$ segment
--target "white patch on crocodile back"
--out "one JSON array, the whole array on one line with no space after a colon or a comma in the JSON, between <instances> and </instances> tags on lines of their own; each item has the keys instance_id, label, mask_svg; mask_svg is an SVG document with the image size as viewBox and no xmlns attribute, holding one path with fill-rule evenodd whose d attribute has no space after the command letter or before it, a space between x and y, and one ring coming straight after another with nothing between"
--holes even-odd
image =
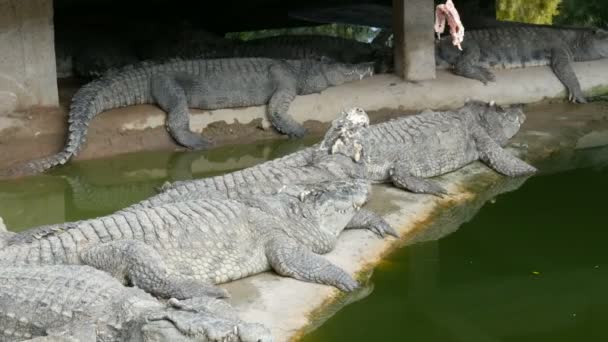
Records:
<instances>
[{"instance_id":1,"label":"white patch on crocodile back","mask_svg":"<svg viewBox=\"0 0 608 342\"><path fill-rule=\"evenodd\" d=\"M353 107L345 111L346 113L346 119L351 122L355 124L369 125L369 118L366 112L361 108L357 107Z\"/></svg>"},{"instance_id":2,"label":"white patch on crocodile back","mask_svg":"<svg viewBox=\"0 0 608 342\"><path fill-rule=\"evenodd\" d=\"M361 158L361 152L363 148L361 144L357 143L355 143L355 147L356 151L354 156L354 160L355 162L359 162Z\"/></svg>"},{"instance_id":3,"label":"white patch on crocodile back","mask_svg":"<svg viewBox=\"0 0 608 342\"><path fill-rule=\"evenodd\" d=\"M332 146L331 150L331 154L334 154L344 148L345 144L343 143L342 139L337 139Z\"/></svg>"},{"instance_id":4,"label":"white patch on crocodile back","mask_svg":"<svg viewBox=\"0 0 608 342\"><path fill-rule=\"evenodd\" d=\"M335 154L340 153L351 157L355 162L359 162L361 158L361 154L363 147L359 142L355 141L353 144L354 152L349 150L346 145L340 137L333 143L331 150L331 154ZM351 155L352 152L352 156Z\"/></svg>"}]
</instances>

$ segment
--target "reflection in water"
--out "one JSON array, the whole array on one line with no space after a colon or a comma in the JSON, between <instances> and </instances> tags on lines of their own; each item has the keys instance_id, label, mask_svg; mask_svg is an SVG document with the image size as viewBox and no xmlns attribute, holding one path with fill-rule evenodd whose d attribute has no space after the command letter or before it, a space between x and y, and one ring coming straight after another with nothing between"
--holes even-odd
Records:
<instances>
[{"instance_id":1,"label":"reflection in water","mask_svg":"<svg viewBox=\"0 0 608 342\"><path fill-rule=\"evenodd\" d=\"M58 223L105 215L144 199L156 193L156 188L166 182L212 176L240 169L299 150L316 142L319 138L311 137L303 140L291 140L269 141L247 145L223 147L207 151L174 153L164 152L152 152L129 154L107 159L75 162L48 174L15 181L0 181L0 215L10 229L19 230L41 225Z\"/></svg>"},{"instance_id":2,"label":"reflection in water","mask_svg":"<svg viewBox=\"0 0 608 342\"><path fill-rule=\"evenodd\" d=\"M572 341L605 341L605 327L608 322L608 297L605 290L608 285L608 253L605 248L607 237L604 193L608 190L608 169L588 162L595 159L605 166L605 148L583 151L581 155L570 155L571 161L589 167L577 169L563 162L565 157L555 158L558 165L568 165L569 171L558 173L557 167L547 168L548 173L530 179L516 191L501 195L493 204L488 204L469 222L461 226L459 230L439 240L429 240L450 233L451 228L428 233L417 239L418 243L402 249L377 268L373 278L375 290L370 296L346 308L332 318L322 327L306 337L304 341L390 341L511 341L515 342ZM467 219L478 204L462 210L460 214ZM448 214L451 220L462 221L461 216Z\"/></svg>"}]
</instances>

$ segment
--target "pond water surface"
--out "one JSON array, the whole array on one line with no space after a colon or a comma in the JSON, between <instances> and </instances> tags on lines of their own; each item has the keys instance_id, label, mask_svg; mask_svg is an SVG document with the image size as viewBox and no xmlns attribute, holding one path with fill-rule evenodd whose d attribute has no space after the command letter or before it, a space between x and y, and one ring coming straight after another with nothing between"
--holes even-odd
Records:
<instances>
[{"instance_id":1,"label":"pond water surface","mask_svg":"<svg viewBox=\"0 0 608 342\"><path fill-rule=\"evenodd\" d=\"M500 195L493 204L487 203L471 221L462 225L458 231L440 240L419 243L403 248L377 267L371 280L374 288L369 296L346 307L303 339L307 342L342 341L405 341L442 342L511 341L515 342L608 341L608 207L608 166L605 162L603 168L592 167L533 177L515 191ZM549 163L544 168L551 169L556 167Z\"/></svg>"}]
</instances>

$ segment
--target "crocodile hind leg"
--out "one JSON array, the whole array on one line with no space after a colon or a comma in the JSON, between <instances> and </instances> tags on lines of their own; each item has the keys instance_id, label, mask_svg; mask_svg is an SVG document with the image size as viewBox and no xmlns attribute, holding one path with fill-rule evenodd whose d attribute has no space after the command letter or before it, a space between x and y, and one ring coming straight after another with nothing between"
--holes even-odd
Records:
<instances>
[{"instance_id":1,"label":"crocodile hind leg","mask_svg":"<svg viewBox=\"0 0 608 342\"><path fill-rule=\"evenodd\" d=\"M351 220L345 228L348 229L366 229L371 231L380 237L384 237L388 235L395 237L399 237L396 231L379 215L366 209L360 209Z\"/></svg>"},{"instance_id":2,"label":"crocodile hind leg","mask_svg":"<svg viewBox=\"0 0 608 342\"><path fill-rule=\"evenodd\" d=\"M475 132L473 135L480 159L483 162L496 171L507 176L514 177L528 175L535 173L537 169L509 153L496 143L487 133L483 132L479 128L479 132Z\"/></svg>"},{"instance_id":3,"label":"crocodile hind leg","mask_svg":"<svg viewBox=\"0 0 608 342\"><path fill-rule=\"evenodd\" d=\"M391 182L397 187L403 189L416 193L421 193L434 195L440 197L448 194L447 190L435 182L424 178L411 175L405 168L398 165L390 171Z\"/></svg>"},{"instance_id":4,"label":"crocodile hind leg","mask_svg":"<svg viewBox=\"0 0 608 342\"><path fill-rule=\"evenodd\" d=\"M185 280L170 274L160 254L150 246L138 240L120 240L96 245L83 251L80 256L83 263L107 272L119 279L125 279L134 285L157 296L168 298L186 299L199 296L228 297L226 290L194 280Z\"/></svg>"},{"instance_id":5,"label":"crocodile hind leg","mask_svg":"<svg viewBox=\"0 0 608 342\"><path fill-rule=\"evenodd\" d=\"M281 64L275 64L269 68L270 76L276 85L276 90L270 99L267 108L269 119L276 129L280 132L294 138L299 138L305 135L306 129L303 127L288 114L288 112L291 102L296 98L296 81L293 74Z\"/></svg>"},{"instance_id":6,"label":"crocodile hind leg","mask_svg":"<svg viewBox=\"0 0 608 342\"><path fill-rule=\"evenodd\" d=\"M285 236L272 239L266 246L266 255L270 265L278 274L291 277L300 280L335 286L341 290L350 292L356 289L359 285L348 273L319 255L314 253L298 243L291 238Z\"/></svg>"},{"instance_id":7,"label":"crocodile hind leg","mask_svg":"<svg viewBox=\"0 0 608 342\"><path fill-rule=\"evenodd\" d=\"M476 45L467 45L454 66L454 73L461 76L478 80L485 84L495 81L495 75L486 68L476 65L480 58L480 48Z\"/></svg>"},{"instance_id":8,"label":"crocodile hind leg","mask_svg":"<svg viewBox=\"0 0 608 342\"><path fill-rule=\"evenodd\" d=\"M200 135L191 131L189 127L189 115L187 98L183 89L173 77L161 74L153 76L151 80L151 90L152 96L155 101L162 109L168 113L166 126L168 131L175 141L181 145L194 150L209 148L212 144L210 140L204 138Z\"/></svg>"},{"instance_id":9,"label":"crocodile hind leg","mask_svg":"<svg viewBox=\"0 0 608 342\"><path fill-rule=\"evenodd\" d=\"M577 77L572 67L570 56L566 50L562 49L552 49L551 65L552 69L558 78L567 89L569 94L569 100L573 102L583 103L587 102L583 94Z\"/></svg>"}]
</instances>

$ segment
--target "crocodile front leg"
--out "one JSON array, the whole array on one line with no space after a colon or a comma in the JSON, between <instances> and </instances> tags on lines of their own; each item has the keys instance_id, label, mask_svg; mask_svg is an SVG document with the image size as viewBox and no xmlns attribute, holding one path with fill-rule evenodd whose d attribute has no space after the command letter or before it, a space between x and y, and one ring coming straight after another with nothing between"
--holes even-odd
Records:
<instances>
[{"instance_id":1,"label":"crocodile front leg","mask_svg":"<svg viewBox=\"0 0 608 342\"><path fill-rule=\"evenodd\" d=\"M303 127L288 114L288 111L291 103L295 98L297 93L296 88L296 82L295 77L292 72L282 65L276 64L269 68L270 77L276 85L276 90L270 99L267 108L269 119L276 129L280 132L294 138L301 138L306 132L305 128Z\"/></svg>"},{"instance_id":2,"label":"crocodile front leg","mask_svg":"<svg viewBox=\"0 0 608 342\"><path fill-rule=\"evenodd\" d=\"M474 44L470 44L465 46L464 50L454 65L454 73L461 76L478 80L485 84L495 81L495 77L493 73L486 68L477 65L480 58L480 49L478 45Z\"/></svg>"},{"instance_id":3,"label":"crocodile front leg","mask_svg":"<svg viewBox=\"0 0 608 342\"><path fill-rule=\"evenodd\" d=\"M380 237L385 237L388 235L398 238L399 237L396 231L379 215L366 209L360 209L351 220L346 227L346 229L367 229L371 231Z\"/></svg>"},{"instance_id":4,"label":"crocodile front leg","mask_svg":"<svg viewBox=\"0 0 608 342\"><path fill-rule=\"evenodd\" d=\"M480 160L496 171L506 176L515 177L533 174L537 171L537 169L509 153L500 146L486 133L480 131L473 134Z\"/></svg>"},{"instance_id":5,"label":"crocodile front leg","mask_svg":"<svg viewBox=\"0 0 608 342\"><path fill-rule=\"evenodd\" d=\"M150 293L161 297L183 299L205 296L218 297L228 297L227 292L220 288L203 283L199 281L181 279L169 274L166 266L159 253L150 246L141 241L133 240L120 240L96 245L83 251L80 256L83 263L107 272L119 279L125 279L134 285Z\"/></svg>"},{"instance_id":6,"label":"crocodile front leg","mask_svg":"<svg viewBox=\"0 0 608 342\"><path fill-rule=\"evenodd\" d=\"M552 49L551 65L552 69L558 78L567 89L569 96L569 100L573 102L583 103L587 102L583 94L577 77L572 67L570 54L564 49Z\"/></svg>"},{"instance_id":7,"label":"crocodile front leg","mask_svg":"<svg viewBox=\"0 0 608 342\"><path fill-rule=\"evenodd\" d=\"M335 286L340 290L349 292L355 290L359 285L348 273L319 255L314 253L298 243L291 238L283 236L271 239L267 244L265 250L270 266L280 275L287 276L300 280Z\"/></svg>"},{"instance_id":8,"label":"crocodile front leg","mask_svg":"<svg viewBox=\"0 0 608 342\"><path fill-rule=\"evenodd\" d=\"M211 141L204 138L200 135L191 131L189 127L189 115L187 98L183 89L175 79L168 75L159 74L152 77L151 82L151 90L152 96L155 101L162 109L168 113L166 125L168 131L175 141L181 145L193 150L206 149L212 145Z\"/></svg>"}]
</instances>

